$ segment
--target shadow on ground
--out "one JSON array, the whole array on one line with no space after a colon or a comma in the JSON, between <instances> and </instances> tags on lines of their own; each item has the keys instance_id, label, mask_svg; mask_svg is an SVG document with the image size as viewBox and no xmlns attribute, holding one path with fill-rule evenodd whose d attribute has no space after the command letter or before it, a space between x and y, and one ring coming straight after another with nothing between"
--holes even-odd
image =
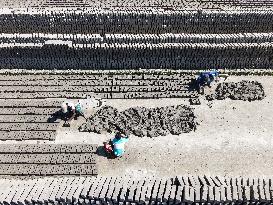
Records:
<instances>
[{"instance_id":1,"label":"shadow on ground","mask_svg":"<svg viewBox=\"0 0 273 205\"><path fill-rule=\"evenodd\" d=\"M106 153L104 149L104 146L99 146L97 149L96 154L99 156L106 157L108 159L113 159L116 157L109 155L111 154Z\"/></svg>"},{"instance_id":2,"label":"shadow on ground","mask_svg":"<svg viewBox=\"0 0 273 205\"><path fill-rule=\"evenodd\" d=\"M63 120L64 119L63 114L61 110L56 111L55 113L51 114L47 121L47 122L52 123L57 121L58 120Z\"/></svg>"}]
</instances>

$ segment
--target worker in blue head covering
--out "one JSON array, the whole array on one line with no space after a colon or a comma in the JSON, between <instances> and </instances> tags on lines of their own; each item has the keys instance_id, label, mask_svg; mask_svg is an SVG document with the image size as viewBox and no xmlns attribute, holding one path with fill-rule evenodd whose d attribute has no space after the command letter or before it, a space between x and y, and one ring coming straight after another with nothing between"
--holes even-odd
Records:
<instances>
[{"instance_id":1,"label":"worker in blue head covering","mask_svg":"<svg viewBox=\"0 0 273 205\"><path fill-rule=\"evenodd\" d=\"M196 81L197 90L200 92L201 88L202 87L206 86L211 87L211 83L215 80L217 80L219 76L219 72L217 71L209 71L205 72L202 72L198 77Z\"/></svg>"}]
</instances>

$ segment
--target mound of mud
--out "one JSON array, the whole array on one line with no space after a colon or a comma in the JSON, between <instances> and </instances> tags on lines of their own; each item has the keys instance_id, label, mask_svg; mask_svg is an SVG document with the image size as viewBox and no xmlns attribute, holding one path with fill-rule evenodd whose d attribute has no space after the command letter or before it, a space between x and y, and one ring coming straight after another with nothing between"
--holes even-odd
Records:
<instances>
[{"instance_id":1,"label":"mound of mud","mask_svg":"<svg viewBox=\"0 0 273 205\"><path fill-rule=\"evenodd\" d=\"M187 133L196 129L195 116L191 107L183 105L179 105L177 106L173 106L154 108L136 107L130 108L122 112L118 112L117 109L110 106L104 106L88 119L88 122L83 124L79 129L80 131L100 133L105 131L111 133L117 130L121 130L125 131L127 135L132 134L141 137L151 137L164 136L168 134L178 135L182 133Z\"/></svg>"},{"instance_id":2,"label":"mound of mud","mask_svg":"<svg viewBox=\"0 0 273 205\"><path fill-rule=\"evenodd\" d=\"M265 93L263 87L260 82L254 81L242 81L240 82L226 82L219 84L214 93L210 95L207 95L206 98L208 100L215 100L213 99L222 100L228 98L232 99L233 100L238 100L251 101L260 100L264 99L265 95Z\"/></svg>"}]
</instances>

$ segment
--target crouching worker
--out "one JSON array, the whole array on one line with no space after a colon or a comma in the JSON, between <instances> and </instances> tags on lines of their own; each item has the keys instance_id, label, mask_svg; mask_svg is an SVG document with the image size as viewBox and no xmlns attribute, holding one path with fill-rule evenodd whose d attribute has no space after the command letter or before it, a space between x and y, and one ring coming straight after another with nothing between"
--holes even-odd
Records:
<instances>
[{"instance_id":1,"label":"crouching worker","mask_svg":"<svg viewBox=\"0 0 273 205\"><path fill-rule=\"evenodd\" d=\"M107 142L104 142L104 147L105 151L113 157L120 157L124 154L125 150L125 143L128 142L129 138L130 137L126 136L120 132L117 132L114 139L109 141L108 145Z\"/></svg>"},{"instance_id":2,"label":"crouching worker","mask_svg":"<svg viewBox=\"0 0 273 205\"><path fill-rule=\"evenodd\" d=\"M61 107L63 118L64 122L65 120L64 126L69 127L70 127L70 123L74 118L76 121L79 116L83 116L86 120L86 118L83 113L82 105L81 104L79 100L75 107L74 103L70 102L64 102Z\"/></svg>"},{"instance_id":3,"label":"crouching worker","mask_svg":"<svg viewBox=\"0 0 273 205\"><path fill-rule=\"evenodd\" d=\"M207 72L202 72L198 77L196 80L196 87L198 91L198 92L203 94L204 92L204 86L208 86L209 88L211 87L211 83L214 81L218 81L219 77L219 72L217 71L209 71Z\"/></svg>"}]
</instances>

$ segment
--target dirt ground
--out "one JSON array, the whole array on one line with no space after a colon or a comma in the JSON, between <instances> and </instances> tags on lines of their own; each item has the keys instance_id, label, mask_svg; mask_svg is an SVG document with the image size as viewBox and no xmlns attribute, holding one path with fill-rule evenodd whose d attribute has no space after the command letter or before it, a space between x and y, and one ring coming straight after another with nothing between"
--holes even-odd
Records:
<instances>
[{"instance_id":1,"label":"dirt ground","mask_svg":"<svg viewBox=\"0 0 273 205\"><path fill-rule=\"evenodd\" d=\"M261 82L264 87L266 95L265 100L251 102L226 100L209 102L205 100L204 96L201 97L201 105L194 105L195 112L199 124L195 132L185 133L178 136L169 135L155 138L141 138L134 136L130 136L130 140L126 145L126 153L122 158L116 159L107 159L100 147L98 159L99 175L110 176L116 175L142 176L146 175L171 176L188 174L197 175L243 176L267 176L272 175L273 161L273 76L230 76L226 81L255 80ZM55 143L95 143L102 147L102 142L112 138L114 134L79 133L77 129L84 121L84 118L73 122L72 128L60 128ZM178 99L161 99L157 100L107 100L106 104L118 108L120 111L135 106L144 106L151 107L181 104L189 104L188 100ZM96 110L91 109L89 115Z\"/></svg>"}]
</instances>

